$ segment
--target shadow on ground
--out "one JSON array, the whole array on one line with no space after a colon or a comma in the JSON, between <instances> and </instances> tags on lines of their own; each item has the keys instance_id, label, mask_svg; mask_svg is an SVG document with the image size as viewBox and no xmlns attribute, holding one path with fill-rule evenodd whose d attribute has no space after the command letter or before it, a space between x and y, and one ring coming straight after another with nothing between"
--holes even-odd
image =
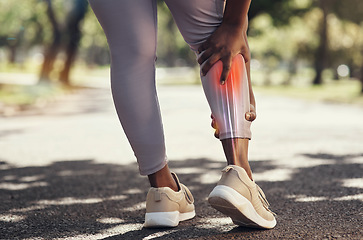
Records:
<instances>
[{"instance_id":1,"label":"shadow on ground","mask_svg":"<svg viewBox=\"0 0 363 240\"><path fill-rule=\"evenodd\" d=\"M322 239L359 239L363 236L362 223L362 188L353 183L363 178L363 166L351 160L363 155L347 155L343 156L324 154L315 155L303 154L307 161L312 161L317 158L328 163L315 166L296 169L289 179L277 182L259 181L259 185L263 188L273 209L277 214L278 225L275 229L267 231L237 227L207 204L206 198L220 176L220 170L224 167L224 163L203 159L193 159L171 162L171 166L178 174L182 182L189 186L195 197L197 216L192 220L181 223L178 228L168 229L142 229L145 207L144 202L148 186L147 179L138 175L136 164L126 165L100 164L90 160L56 162L48 166L19 168L11 167L4 161L0 161L0 239L27 239L31 238L46 239L74 237L76 239L176 239L269 239L313 238ZM259 174L278 167L269 160L251 162L254 171ZM348 179L352 184L341 179Z\"/></svg>"}]
</instances>

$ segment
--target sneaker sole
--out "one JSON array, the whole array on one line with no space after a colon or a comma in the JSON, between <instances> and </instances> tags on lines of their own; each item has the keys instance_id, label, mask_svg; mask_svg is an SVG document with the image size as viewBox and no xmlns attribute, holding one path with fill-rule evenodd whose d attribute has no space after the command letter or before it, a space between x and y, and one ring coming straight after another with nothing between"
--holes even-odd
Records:
<instances>
[{"instance_id":1,"label":"sneaker sole","mask_svg":"<svg viewBox=\"0 0 363 240\"><path fill-rule=\"evenodd\" d=\"M255 210L251 202L240 194L234 189L224 185L217 185L213 190L208 197L208 201L212 207L226 215L230 217L235 224L238 225L248 227L268 229L275 227L276 223L276 219L269 221L261 217Z\"/></svg>"},{"instance_id":2,"label":"sneaker sole","mask_svg":"<svg viewBox=\"0 0 363 240\"><path fill-rule=\"evenodd\" d=\"M169 227L176 227L179 223L180 221L184 221L192 218L196 215L194 210L191 212L183 213L177 212L179 211L169 212L158 212L146 213L145 216L145 220L144 227L148 228Z\"/></svg>"}]
</instances>

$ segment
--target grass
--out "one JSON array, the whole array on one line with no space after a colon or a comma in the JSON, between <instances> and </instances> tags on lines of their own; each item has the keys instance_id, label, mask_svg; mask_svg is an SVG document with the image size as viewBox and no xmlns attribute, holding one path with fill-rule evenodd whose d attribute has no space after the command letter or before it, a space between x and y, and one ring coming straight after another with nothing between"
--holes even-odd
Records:
<instances>
[{"instance_id":1,"label":"grass","mask_svg":"<svg viewBox=\"0 0 363 240\"><path fill-rule=\"evenodd\" d=\"M363 94L360 94L360 89L361 87L359 81L349 80L340 80L338 81L331 81L327 82L322 85L318 86L302 86L290 85L286 86L282 85L264 86L254 86L254 91L264 94L273 95L284 96L288 97L299 98L311 101L319 101L336 103L340 103L355 104L363 106Z\"/></svg>"},{"instance_id":2,"label":"grass","mask_svg":"<svg viewBox=\"0 0 363 240\"><path fill-rule=\"evenodd\" d=\"M32 106L37 105L39 106L43 104L47 101L52 99L64 93L67 90L57 84L47 83L40 83L40 84L28 86L16 85L5 85L1 86L0 91L0 102L4 105L16 107L23 109Z\"/></svg>"}]
</instances>

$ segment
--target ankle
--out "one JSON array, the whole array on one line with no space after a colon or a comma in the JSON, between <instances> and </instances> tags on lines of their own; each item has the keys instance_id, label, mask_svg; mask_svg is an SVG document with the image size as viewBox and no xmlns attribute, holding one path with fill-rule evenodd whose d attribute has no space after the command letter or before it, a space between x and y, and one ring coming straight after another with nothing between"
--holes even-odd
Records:
<instances>
[{"instance_id":1,"label":"ankle","mask_svg":"<svg viewBox=\"0 0 363 240\"><path fill-rule=\"evenodd\" d=\"M168 187L175 191L179 191L178 186L178 185L175 180L170 171L170 170L167 165L165 167L158 171L152 174L148 175L149 180L151 187L157 188L164 187Z\"/></svg>"},{"instance_id":2,"label":"ankle","mask_svg":"<svg viewBox=\"0 0 363 240\"><path fill-rule=\"evenodd\" d=\"M234 165L240 167L244 169L251 180L253 181L252 171L248 163L246 166L246 164L242 164L238 162L228 162L228 165Z\"/></svg>"},{"instance_id":3,"label":"ankle","mask_svg":"<svg viewBox=\"0 0 363 240\"><path fill-rule=\"evenodd\" d=\"M248 161L248 146L249 140L247 139L236 138L232 138L230 139L226 139L222 140L222 143L228 165L235 165L243 168L246 172L250 179L253 180L252 176L252 172Z\"/></svg>"}]
</instances>

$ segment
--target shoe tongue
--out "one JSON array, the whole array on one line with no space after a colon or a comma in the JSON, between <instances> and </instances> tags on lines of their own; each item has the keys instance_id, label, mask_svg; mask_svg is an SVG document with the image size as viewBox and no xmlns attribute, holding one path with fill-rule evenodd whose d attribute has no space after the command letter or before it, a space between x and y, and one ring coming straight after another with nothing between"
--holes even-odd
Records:
<instances>
[{"instance_id":1,"label":"shoe tongue","mask_svg":"<svg viewBox=\"0 0 363 240\"><path fill-rule=\"evenodd\" d=\"M178 189L179 192L181 189L180 183L178 178L176 174L173 172L171 172L171 174L173 177L177 185Z\"/></svg>"}]
</instances>

